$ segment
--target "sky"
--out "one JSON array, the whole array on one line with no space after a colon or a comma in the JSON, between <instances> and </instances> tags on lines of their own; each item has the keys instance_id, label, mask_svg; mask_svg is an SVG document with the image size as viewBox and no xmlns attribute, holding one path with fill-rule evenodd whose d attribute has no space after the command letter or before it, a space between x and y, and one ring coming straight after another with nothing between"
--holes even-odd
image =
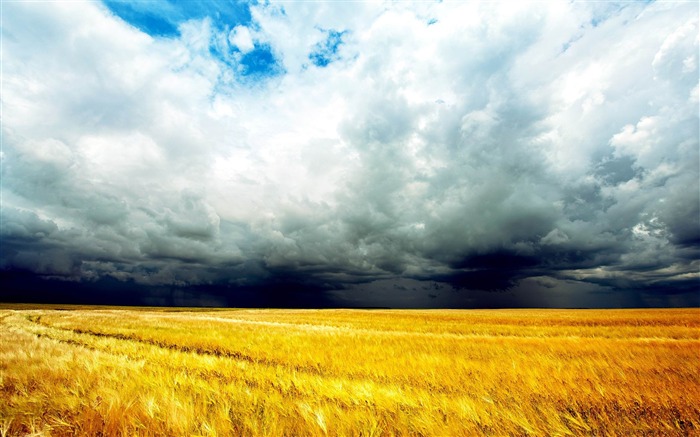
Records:
<instances>
[{"instance_id":1,"label":"sky","mask_svg":"<svg viewBox=\"0 0 700 437\"><path fill-rule=\"evenodd\" d=\"M700 305L700 234L698 2L657 2L296 1L105 1L1 2L2 115L0 241L0 300L166 305L342 307L655 307Z\"/></svg>"}]
</instances>

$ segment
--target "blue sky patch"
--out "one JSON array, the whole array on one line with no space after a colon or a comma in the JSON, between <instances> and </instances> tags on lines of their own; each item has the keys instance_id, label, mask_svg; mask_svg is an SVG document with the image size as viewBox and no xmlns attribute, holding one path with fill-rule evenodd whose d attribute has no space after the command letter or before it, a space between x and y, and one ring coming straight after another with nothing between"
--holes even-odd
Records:
<instances>
[{"instance_id":1,"label":"blue sky patch","mask_svg":"<svg viewBox=\"0 0 700 437\"><path fill-rule=\"evenodd\" d=\"M223 0L189 1L159 0L147 1L103 0L106 7L114 14L143 32L155 37L179 38L179 25L189 20L208 17L211 21L213 29L218 35L227 35L236 25L253 26L249 3ZM256 44L255 48L239 57L233 55L238 49L230 44L227 38L213 37L210 42L209 51L212 56L236 71L239 75L259 78L281 74L284 70L268 44ZM334 53L340 41L341 33L331 32L329 41L325 50Z\"/></svg>"},{"instance_id":2,"label":"blue sky patch","mask_svg":"<svg viewBox=\"0 0 700 437\"><path fill-rule=\"evenodd\" d=\"M310 61L315 65L319 67L325 67L334 60L338 59L337 52L339 47L343 42L342 38L346 31L341 32L334 30L327 31L327 36L326 40L316 45L313 52L309 56Z\"/></svg>"},{"instance_id":3,"label":"blue sky patch","mask_svg":"<svg viewBox=\"0 0 700 437\"><path fill-rule=\"evenodd\" d=\"M143 32L155 37L173 37L179 34L177 23L172 22L167 16L160 11L150 10L142 7L143 3L132 3L117 1L105 1L105 4L111 12L130 24Z\"/></svg>"},{"instance_id":4,"label":"blue sky patch","mask_svg":"<svg viewBox=\"0 0 700 437\"><path fill-rule=\"evenodd\" d=\"M273 76L279 74L284 70L274 55L270 46L268 45L256 45L256 47L251 51L242 56L239 62L240 68L239 72L245 76Z\"/></svg>"},{"instance_id":5,"label":"blue sky patch","mask_svg":"<svg viewBox=\"0 0 700 437\"><path fill-rule=\"evenodd\" d=\"M215 28L223 30L230 29L239 24L247 25L251 20L251 16L248 4L243 2L220 0L192 1L183 1L161 0L146 1L104 0L105 6L114 14L143 32L155 37L177 37L179 34L178 25L192 19L210 18Z\"/></svg>"}]
</instances>

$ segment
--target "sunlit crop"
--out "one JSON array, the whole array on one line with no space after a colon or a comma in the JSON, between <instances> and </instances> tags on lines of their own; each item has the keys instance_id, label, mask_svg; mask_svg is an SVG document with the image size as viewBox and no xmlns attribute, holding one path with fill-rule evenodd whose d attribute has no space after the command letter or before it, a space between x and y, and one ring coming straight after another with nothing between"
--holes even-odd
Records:
<instances>
[{"instance_id":1,"label":"sunlit crop","mask_svg":"<svg viewBox=\"0 0 700 437\"><path fill-rule=\"evenodd\" d=\"M696 435L700 433L700 310L484 310L480 311L318 310L187 310L66 307L5 307L0 308L0 435L366 435Z\"/></svg>"}]
</instances>

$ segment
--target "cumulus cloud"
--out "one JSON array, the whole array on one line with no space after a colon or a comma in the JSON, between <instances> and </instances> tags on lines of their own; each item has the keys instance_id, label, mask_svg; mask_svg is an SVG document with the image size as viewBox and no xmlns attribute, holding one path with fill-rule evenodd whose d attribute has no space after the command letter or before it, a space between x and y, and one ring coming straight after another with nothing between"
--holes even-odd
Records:
<instances>
[{"instance_id":1,"label":"cumulus cloud","mask_svg":"<svg viewBox=\"0 0 700 437\"><path fill-rule=\"evenodd\" d=\"M245 26L238 25L232 30L229 35L229 39L230 43L243 53L247 53L254 49L254 44L253 39L249 29Z\"/></svg>"},{"instance_id":2,"label":"cumulus cloud","mask_svg":"<svg viewBox=\"0 0 700 437\"><path fill-rule=\"evenodd\" d=\"M700 249L697 5L689 3L616 4L552 3L545 8L512 3L358 4L266 3L221 10L215 3L190 10L165 2L156 6L66 3L14 3L5 6L3 28L2 269L89 284L107 280L161 287L218 287L231 295L275 290L269 302L305 291L305 300L357 302L379 290L382 305L390 301L475 305L474 299L496 303L473 290L512 290L567 302L551 293L619 293L620 302L659 302L659 296L687 296L676 304L697 304ZM543 301L505 296L506 304ZM422 286L404 288L404 284L436 284L440 294ZM594 306L594 297L576 300Z\"/></svg>"}]
</instances>

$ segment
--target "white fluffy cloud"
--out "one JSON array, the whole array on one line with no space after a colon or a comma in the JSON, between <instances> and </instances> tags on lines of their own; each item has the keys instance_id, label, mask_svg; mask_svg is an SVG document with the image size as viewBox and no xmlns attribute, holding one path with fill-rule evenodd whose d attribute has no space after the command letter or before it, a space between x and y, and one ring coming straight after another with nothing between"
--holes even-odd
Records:
<instances>
[{"instance_id":1,"label":"white fluffy cloud","mask_svg":"<svg viewBox=\"0 0 700 437\"><path fill-rule=\"evenodd\" d=\"M229 39L230 43L240 50L243 54L250 52L254 47L254 43L253 38L249 29L245 26L237 26L229 33Z\"/></svg>"},{"instance_id":2,"label":"white fluffy cloud","mask_svg":"<svg viewBox=\"0 0 700 437\"><path fill-rule=\"evenodd\" d=\"M697 283L697 261L700 242L698 167L698 5L690 3L635 4L527 3L272 3L250 6L251 22L221 29L212 16L181 22L179 37L153 37L124 22L99 3L57 3L12 3L4 6L3 38L2 267L85 280L105 276L152 284L260 284L290 280L330 289L365 281L405 278L443 282L455 287L502 289L529 277L575 280L622 288L658 289ZM242 80L241 57L255 53L256 47L267 47L280 66L277 74Z\"/></svg>"}]
</instances>

